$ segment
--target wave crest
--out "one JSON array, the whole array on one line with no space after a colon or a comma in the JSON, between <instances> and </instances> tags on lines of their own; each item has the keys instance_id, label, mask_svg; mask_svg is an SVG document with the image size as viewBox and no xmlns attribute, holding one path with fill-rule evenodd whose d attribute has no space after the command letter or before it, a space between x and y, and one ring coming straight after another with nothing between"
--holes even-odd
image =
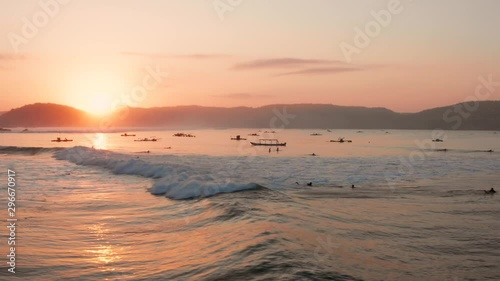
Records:
<instances>
[{"instance_id":1,"label":"wave crest","mask_svg":"<svg viewBox=\"0 0 500 281\"><path fill-rule=\"evenodd\" d=\"M111 171L116 174L137 175L145 177L159 179L149 190L153 195L163 195L174 200L207 197L222 193L227 193L258 188L258 185L254 183L242 184L233 183L225 179L217 178L210 174L210 171L200 171L185 166L173 164L153 164L140 159L131 159L129 155L120 154L103 150L96 150L91 148L80 146L62 150L55 153L54 157L59 160L65 160L79 165L92 166L97 166Z\"/></svg>"}]
</instances>

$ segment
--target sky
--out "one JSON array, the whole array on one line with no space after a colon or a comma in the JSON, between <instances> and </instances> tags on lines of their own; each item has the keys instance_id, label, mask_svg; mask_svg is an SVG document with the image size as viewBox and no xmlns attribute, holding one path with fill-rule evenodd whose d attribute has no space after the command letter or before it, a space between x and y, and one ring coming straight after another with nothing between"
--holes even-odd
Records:
<instances>
[{"instance_id":1,"label":"sky","mask_svg":"<svg viewBox=\"0 0 500 281\"><path fill-rule=\"evenodd\" d=\"M424 0L194 0L0 0L0 112L37 102L49 102L67 105L98 114L107 112L121 105L148 107L191 105L232 107L237 106L260 106L269 104L322 103L353 106L384 107L400 112L417 112L429 108L462 102L472 95L478 83L478 77L492 75L494 81L500 81L500 16L500 0L444 0L438 1ZM500 89L487 99L500 99Z\"/></svg>"}]
</instances>

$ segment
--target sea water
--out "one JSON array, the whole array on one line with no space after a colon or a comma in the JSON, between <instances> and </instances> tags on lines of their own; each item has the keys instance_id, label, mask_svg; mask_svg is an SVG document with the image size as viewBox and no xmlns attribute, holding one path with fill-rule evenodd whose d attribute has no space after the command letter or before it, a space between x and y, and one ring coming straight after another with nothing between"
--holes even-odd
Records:
<instances>
[{"instance_id":1,"label":"sea water","mask_svg":"<svg viewBox=\"0 0 500 281\"><path fill-rule=\"evenodd\" d=\"M7 169L15 170L17 182L16 209L17 213L16 276L31 280L363 280L500 280L500 208L498 195L486 195L483 190L493 188L500 190L500 134L495 132L457 131L445 132L445 142L432 142L431 131L331 130L285 130L274 133L245 129L188 131L196 138L180 138L171 136L177 131L128 131L137 137L122 137L120 133L83 132L76 129L43 129L25 133L4 133L0 135L0 151L3 186L7 185ZM287 143L287 147L253 147L249 143L260 138L272 138ZM6 257L0 268L0 278L10 278ZM7 230L1 232L3 252L7 255ZM0 197L5 210L3 217L7 219L7 193ZM144 137L157 138L157 142L137 142L133 140ZM50 142L58 137L72 139L72 143ZM340 137L350 139L353 143L334 143ZM239 135L248 140L232 141L229 137ZM258 132L258 137L247 135Z\"/></svg>"}]
</instances>

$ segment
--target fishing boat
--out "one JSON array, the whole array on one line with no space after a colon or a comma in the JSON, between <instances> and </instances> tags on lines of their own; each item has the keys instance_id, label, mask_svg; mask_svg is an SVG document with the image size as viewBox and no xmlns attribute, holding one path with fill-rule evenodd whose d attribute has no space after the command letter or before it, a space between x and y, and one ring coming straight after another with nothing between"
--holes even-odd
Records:
<instances>
[{"instance_id":1,"label":"fishing boat","mask_svg":"<svg viewBox=\"0 0 500 281\"><path fill-rule=\"evenodd\" d=\"M144 142L149 142L147 141L155 142L159 140L158 138L152 137L153 138L149 138L137 139L133 141Z\"/></svg>"},{"instance_id":2,"label":"fishing boat","mask_svg":"<svg viewBox=\"0 0 500 281\"><path fill-rule=\"evenodd\" d=\"M322 134L318 133L313 133L309 135L313 136L322 136Z\"/></svg>"},{"instance_id":3,"label":"fishing boat","mask_svg":"<svg viewBox=\"0 0 500 281\"><path fill-rule=\"evenodd\" d=\"M181 133L177 133L172 136L177 137L195 137L195 136L191 134Z\"/></svg>"},{"instance_id":4,"label":"fishing boat","mask_svg":"<svg viewBox=\"0 0 500 281\"><path fill-rule=\"evenodd\" d=\"M137 135L133 134L129 134L125 133L120 136L125 137L134 137Z\"/></svg>"},{"instance_id":5,"label":"fishing boat","mask_svg":"<svg viewBox=\"0 0 500 281\"><path fill-rule=\"evenodd\" d=\"M353 141L351 140L347 140L343 137L339 137L338 140L330 140L330 142L343 143L348 142L346 143L350 143Z\"/></svg>"},{"instance_id":6,"label":"fishing boat","mask_svg":"<svg viewBox=\"0 0 500 281\"><path fill-rule=\"evenodd\" d=\"M259 142L250 142L252 145L257 146L286 146L286 142L282 143L281 143L276 139L259 139Z\"/></svg>"},{"instance_id":7,"label":"fishing boat","mask_svg":"<svg viewBox=\"0 0 500 281\"><path fill-rule=\"evenodd\" d=\"M433 138L432 142L443 142L443 140L438 138L434 139Z\"/></svg>"},{"instance_id":8,"label":"fishing boat","mask_svg":"<svg viewBox=\"0 0 500 281\"><path fill-rule=\"evenodd\" d=\"M235 140L239 141L242 140L246 140L246 138L242 138L240 137L242 136L238 135L235 137L231 137L231 140Z\"/></svg>"},{"instance_id":9,"label":"fishing boat","mask_svg":"<svg viewBox=\"0 0 500 281\"><path fill-rule=\"evenodd\" d=\"M53 142L70 142L74 140L71 139L66 139L68 138L62 139L58 137L57 139L53 140L50 141Z\"/></svg>"},{"instance_id":10,"label":"fishing boat","mask_svg":"<svg viewBox=\"0 0 500 281\"><path fill-rule=\"evenodd\" d=\"M247 135L251 136L261 136L259 134L255 133L252 133Z\"/></svg>"}]
</instances>

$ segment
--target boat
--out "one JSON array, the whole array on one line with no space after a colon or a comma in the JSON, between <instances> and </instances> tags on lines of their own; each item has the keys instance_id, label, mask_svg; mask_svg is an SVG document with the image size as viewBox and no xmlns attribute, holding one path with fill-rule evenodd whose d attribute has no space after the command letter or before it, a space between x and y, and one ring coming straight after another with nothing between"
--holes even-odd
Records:
<instances>
[{"instance_id":1,"label":"boat","mask_svg":"<svg viewBox=\"0 0 500 281\"><path fill-rule=\"evenodd\" d=\"M62 139L58 137L57 139L53 140L50 141L53 142L70 142L74 140L71 139L66 139L68 138Z\"/></svg>"},{"instance_id":2,"label":"boat","mask_svg":"<svg viewBox=\"0 0 500 281\"><path fill-rule=\"evenodd\" d=\"M0 128L0 132L8 132L12 130L10 129L4 128Z\"/></svg>"},{"instance_id":3,"label":"boat","mask_svg":"<svg viewBox=\"0 0 500 281\"><path fill-rule=\"evenodd\" d=\"M259 142L250 142L252 145L257 146L286 146L286 142L282 143L281 143L276 139L259 139Z\"/></svg>"},{"instance_id":4,"label":"boat","mask_svg":"<svg viewBox=\"0 0 500 281\"><path fill-rule=\"evenodd\" d=\"M345 142L350 143L353 141L351 140L345 140L345 138L343 137L339 137L338 140L330 140L330 142L345 143Z\"/></svg>"},{"instance_id":5,"label":"boat","mask_svg":"<svg viewBox=\"0 0 500 281\"><path fill-rule=\"evenodd\" d=\"M322 134L318 133L313 133L309 135L313 136L322 136Z\"/></svg>"},{"instance_id":6,"label":"boat","mask_svg":"<svg viewBox=\"0 0 500 281\"><path fill-rule=\"evenodd\" d=\"M240 137L242 136L238 135L235 137L231 137L231 140L235 140L239 141L242 140L246 140L246 138L242 138Z\"/></svg>"},{"instance_id":7,"label":"boat","mask_svg":"<svg viewBox=\"0 0 500 281\"><path fill-rule=\"evenodd\" d=\"M133 134L129 134L125 133L120 136L125 137L134 137L137 135Z\"/></svg>"},{"instance_id":8,"label":"boat","mask_svg":"<svg viewBox=\"0 0 500 281\"><path fill-rule=\"evenodd\" d=\"M152 137L153 138L149 138L137 139L133 141L144 142L149 142L147 141L155 142L159 140L158 138Z\"/></svg>"},{"instance_id":9,"label":"boat","mask_svg":"<svg viewBox=\"0 0 500 281\"><path fill-rule=\"evenodd\" d=\"M172 136L179 137L197 137L191 134L181 133L177 133Z\"/></svg>"},{"instance_id":10,"label":"boat","mask_svg":"<svg viewBox=\"0 0 500 281\"><path fill-rule=\"evenodd\" d=\"M261 136L259 134L255 133L252 133L247 135L251 136Z\"/></svg>"},{"instance_id":11,"label":"boat","mask_svg":"<svg viewBox=\"0 0 500 281\"><path fill-rule=\"evenodd\" d=\"M443 140L441 139L436 138L438 139L433 139L432 142L443 142Z\"/></svg>"}]
</instances>

